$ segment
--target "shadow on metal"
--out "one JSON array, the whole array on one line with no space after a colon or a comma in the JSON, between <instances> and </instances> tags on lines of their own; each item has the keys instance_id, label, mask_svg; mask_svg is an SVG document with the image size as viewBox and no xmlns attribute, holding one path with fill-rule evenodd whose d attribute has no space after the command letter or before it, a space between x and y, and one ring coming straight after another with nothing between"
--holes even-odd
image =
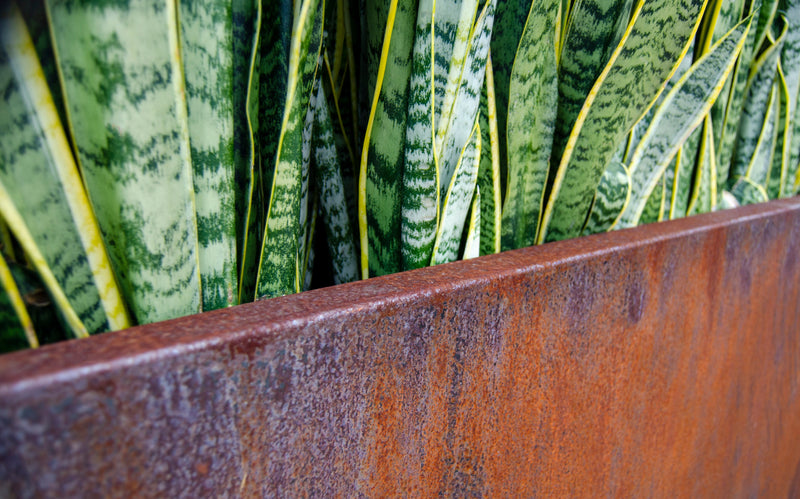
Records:
<instances>
[{"instance_id":1,"label":"shadow on metal","mask_svg":"<svg viewBox=\"0 0 800 499\"><path fill-rule=\"evenodd\" d=\"M0 357L0 496L150 496L154 497L299 496L529 497L534 496L744 496L785 497L800 491L800 200L792 199L521 250L232 308Z\"/></svg>"}]
</instances>

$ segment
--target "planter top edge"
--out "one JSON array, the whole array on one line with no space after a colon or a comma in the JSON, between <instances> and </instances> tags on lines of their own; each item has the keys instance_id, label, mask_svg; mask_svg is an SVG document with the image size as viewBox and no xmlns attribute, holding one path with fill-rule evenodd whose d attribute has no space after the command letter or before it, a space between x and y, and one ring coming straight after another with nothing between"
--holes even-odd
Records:
<instances>
[{"instance_id":1,"label":"planter top edge","mask_svg":"<svg viewBox=\"0 0 800 499\"><path fill-rule=\"evenodd\" d=\"M796 197L612 232L562 241L370 279L242 305L104 334L81 340L72 340L0 356L0 395L46 385L54 381L66 381L94 373L147 362L151 359L179 355L189 352L224 346L257 335L262 342L286 330L299 331L298 326L346 314L414 300L425 295L438 295L492 280L501 280L510 276L573 264L584 259L625 251L667 240L679 238L800 211L800 198Z\"/></svg>"}]
</instances>

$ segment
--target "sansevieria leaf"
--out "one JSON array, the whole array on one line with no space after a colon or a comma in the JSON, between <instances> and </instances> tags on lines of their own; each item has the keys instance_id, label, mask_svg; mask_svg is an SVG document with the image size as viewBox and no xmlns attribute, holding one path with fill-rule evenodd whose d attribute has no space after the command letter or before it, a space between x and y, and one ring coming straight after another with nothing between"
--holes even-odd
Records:
<instances>
[{"instance_id":1,"label":"sansevieria leaf","mask_svg":"<svg viewBox=\"0 0 800 499\"><path fill-rule=\"evenodd\" d=\"M678 149L700 123L711 107L723 86L743 45L751 17L741 22L714 46L705 56L695 63L667 95L657 110L648 130L640 142L629 164L632 186L632 198L618 224L619 228L631 227L638 224L648 198L667 168Z\"/></svg>"},{"instance_id":2,"label":"sansevieria leaf","mask_svg":"<svg viewBox=\"0 0 800 499\"><path fill-rule=\"evenodd\" d=\"M616 221L622 213L630 198L630 178L627 168L622 162L612 161L603 173L595 195L590 214L582 233L584 235L594 234L604 232L612 228Z\"/></svg>"},{"instance_id":3,"label":"sansevieria leaf","mask_svg":"<svg viewBox=\"0 0 800 499\"><path fill-rule=\"evenodd\" d=\"M336 284L358 280L358 259L353 239L354 235L350 222L338 154L336 146L331 118L322 85L320 85L314 115L314 152L315 176L319 189L320 203L333 272L333 279Z\"/></svg>"},{"instance_id":4,"label":"sansevieria leaf","mask_svg":"<svg viewBox=\"0 0 800 499\"><path fill-rule=\"evenodd\" d=\"M39 345L39 341L19 290L6 261L4 257L0 252L0 352L4 351L9 345L19 348L23 347L22 337L26 340L28 346L36 349Z\"/></svg>"},{"instance_id":5,"label":"sansevieria leaf","mask_svg":"<svg viewBox=\"0 0 800 499\"><path fill-rule=\"evenodd\" d=\"M487 65L483 90L481 98L481 108L479 118L479 124L482 135L481 140L482 144L479 170L477 183L481 193L480 198L480 254L483 255L501 252L501 217L502 201L501 194L499 133L497 123L497 114L493 73L491 55L487 59Z\"/></svg>"},{"instance_id":6,"label":"sansevieria leaf","mask_svg":"<svg viewBox=\"0 0 800 499\"><path fill-rule=\"evenodd\" d=\"M23 21L15 6L8 6L0 19L0 123L0 212L45 281L77 336L128 327L129 321L99 231L48 87Z\"/></svg>"},{"instance_id":7,"label":"sansevieria leaf","mask_svg":"<svg viewBox=\"0 0 800 499\"><path fill-rule=\"evenodd\" d=\"M405 141L405 160L403 169L401 240L402 267L406 270L422 267L429 264L435 238L439 213L439 178L438 159L435 155L435 97L436 93L435 70L440 65L434 65L435 58L434 0L422 0L419 4L413 52L413 63L408 90L408 112Z\"/></svg>"},{"instance_id":8,"label":"sansevieria leaf","mask_svg":"<svg viewBox=\"0 0 800 499\"><path fill-rule=\"evenodd\" d=\"M502 248L506 250L532 245L536 240L553 142L558 98L558 82L555 38L560 6L559 0L542 0L533 3L520 42L510 79L506 137L508 160L507 166L508 172L506 190L502 214Z\"/></svg>"},{"instance_id":9,"label":"sansevieria leaf","mask_svg":"<svg viewBox=\"0 0 800 499\"><path fill-rule=\"evenodd\" d=\"M457 166L444 199L442 215L435 241L431 265L436 265L457 260L463 232L475 191L481 150L481 138L479 126L477 121L472 128L469 140L462 150Z\"/></svg>"},{"instance_id":10,"label":"sansevieria leaf","mask_svg":"<svg viewBox=\"0 0 800 499\"><path fill-rule=\"evenodd\" d=\"M481 225L481 194L480 187L476 186L475 194L470 211L469 220L462 258L464 260L475 258L480 256Z\"/></svg>"},{"instance_id":11,"label":"sansevieria leaf","mask_svg":"<svg viewBox=\"0 0 800 499\"><path fill-rule=\"evenodd\" d=\"M695 174L692 193L687 210L687 215L711 212L716 206L717 199L716 188L716 161L715 146L713 138L713 126L710 116L706 115L703 123L702 134L698 156L698 162L695 168Z\"/></svg>"},{"instance_id":12,"label":"sansevieria leaf","mask_svg":"<svg viewBox=\"0 0 800 499\"><path fill-rule=\"evenodd\" d=\"M416 2L391 0L384 32L369 118L364 140L359 175L359 227L361 250L361 270L363 278L394 272L401 270L401 190L408 106L408 91L411 72L411 59L417 15Z\"/></svg>"},{"instance_id":13,"label":"sansevieria leaf","mask_svg":"<svg viewBox=\"0 0 800 499\"><path fill-rule=\"evenodd\" d=\"M554 161L558 161L580 110L596 79L600 74L625 31L633 4L633 0L577 0L571 11L559 59L558 100L558 116L554 144Z\"/></svg>"},{"instance_id":14,"label":"sansevieria leaf","mask_svg":"<svg viewBox=\"0 0 800 499\"><path fill-rule=\"evenodd\" d=\"M733 185L730 192L738 202L740 206L751 204L766 202L769 199L765 190L762 186L755 183L746 177L739 177Z\"/></svg>"},{"instance_id":15,"label":"sansevieria leaf","mask_svg":"<svg viewBox=\"0 0 800 499\"><path fill-rule=\"evenodd\" d=\"M750 167L767 123L767 115L774 105L773 92L779 58L786 33L785 29L781 36L764 51L755 62L747 85L746 98L742 114L731 171L731 176L736 177L744 175L749 176L746 172ZM762 182L751 177L758 184ZM766 171L763 176L766 181Z\"/></svg>"},{"instance_id":16,"label":"sansevieria leaf","mask_svg":"<svg viewBox=\"0 0 800 499\"><path fill-rule=\"evenodd\" d=\"M234 72L233 14L231 1L217 0L212 1L180 0L181 47L186 90L198 236L200 276L204 311L238 304L238 284L236 238L234 135Z\"/></svg>"},{"instance_id":17,"label":"sansevieria leaf","mask_svg":"<svg viewBox=\"0 0 800 499\"><path fill-rule=\"evenodd\" d=\"M579 235L604 169L620 141L633 125L655 100L686 52L697 28L705 0L654 0L639 3L634 12L628 29L591 91L581 111L565 148L545 211L538 241L542 242L562 239Z\"/></svg>"},{"instance_id":18,"label":"sansevieria leaf","mask_svg":"<svg viewBox=\"0 0 800 499\"><path fill-rule=\"evenodd\" d=\"M201 306L195 209L184 82L180 54L177 3L155 0L78 3L61 0L49 0L47 4L70 124L84 181L124 295L138 322L146 323L199 312Z\"/></svg>"},{"instance_id":19,"label":"sansevieria leaf","mask_svg":"<svg viewBox=\"0 0 800 499\"><path fill-rule=\"evenodd\" d=\"M257 299L301 292L303 283L304 229L302 213L303 187L307 179L302 175L308 163L303 159L310 154L310 138L305 131L312 91L320 58L325 0L305 0L297 6L299 10L295 17L289 62L287 92L280 136L277 150L264 238L261 254L256 292Z\"/></svg>"}]
</instances>

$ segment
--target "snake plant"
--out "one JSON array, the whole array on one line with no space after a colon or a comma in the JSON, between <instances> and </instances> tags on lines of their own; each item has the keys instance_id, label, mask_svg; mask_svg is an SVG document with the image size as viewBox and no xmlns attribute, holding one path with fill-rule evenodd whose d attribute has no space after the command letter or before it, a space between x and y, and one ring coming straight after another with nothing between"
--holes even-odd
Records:
<instances>
[{"instance_id":1,"label":"snake plant","mask_svg":"<svg viewBox=\"0 0 800 499\"><path fill-rule=\"evenodd\" d=\"M68 336L78 337L328 285L796 194L800 185L800 120L795 119L800 95L800 0L36 0L3 6L0 24L0 309L2 350L30 347Z\"/></svg>"}]
</instances>

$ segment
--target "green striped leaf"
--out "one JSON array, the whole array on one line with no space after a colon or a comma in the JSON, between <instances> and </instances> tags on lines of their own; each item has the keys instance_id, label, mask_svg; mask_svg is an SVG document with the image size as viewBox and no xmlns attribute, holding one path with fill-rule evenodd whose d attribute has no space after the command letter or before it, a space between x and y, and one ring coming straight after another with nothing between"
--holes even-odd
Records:
<instances>
[{"instance_id":1,"label":"green striped leaf","mask_svg":"<svg viewBox=\"0 0 800 499\"><path fill-rule=\"evenodd\" d=\"M467 62L468 55L473 49L473 25L478 9L478 0L440 0L436 6L436 38L434 42L434 83L436 147L439 152L446 148L443 144L452 124L452 117L456 110L456 99L462 88L462 74L471 66ZM443 192L449 183L446 179L440 178ZM494 1L492 1L492 11L490 23L493 22ZM477 26L475 31L482 31ZM456 14L457 17L447 18ZM491 23L488 31L491 33ZM445 62L441 65L438 61ZM465 134L470 134L468 129Z\"/></svg>"},{"instance_id":2,"label":"green striped leaf","mask_svg":"<svg viewBox=\"0 0 800 499\"><path fill-rule=\"evenodd\" d=\"M16 8L10 7L0 18L0 96L0 136L4 137L0 145L0 212L39 271L67 317L75 336L128 327L129 321L93 214L36 53L21 16Z\"/></svg>"},{"instance_id":3,"label":"green striped leaf","mask_svg":"<svg viewBox=\"0 0 800 499\"><path fill-rule=\"evenodd\" d=\"M505 193L506 183L507 148L505 138L507 134L507 115L509 108L509 94L512 71L520 40L526 25L533 1L529 0L500 0L497 4L495 19L492 36L491 47L497 116L498 135L500 139L499 144L501 176L501 188Z\"/></svg>"},{"instance_id":4,"label":"green striped leaf","mask_svg":"<svg viewBox=\"0 0 800 499\"><path fill-rule=\"evenodd\" d=\"M124 295L138 322L147 323L195 313L201 310L194 197L183 77L181 65L176 3L151 0L132 3L120 0L82 5L60 0L49 0L48 6L57 57L66 96L66 105L83 178Z\"/></svg>"},{"instance_id":5,"label":"green striped leaf","mask_svg":"<svg viewBox=\"0 0 800 499\"><path fill-rule=\"evenodd\" d=\"M6 352L27 347L34 348L39 347L39 341L28 313L22 296L3 255L0 252L0 352Z\"/></svg>"},{"instance_id":6,"label":"green striped leaf","mask_svg":"<svg viewBox=\"0 0 800 499\"><path fill-rule=\"evenodd\" d=\"M587 235L605 232L611 229L629 201L630 197L630 177L626 167L622 162L613 161L603 173L595 195L589 217L581 235Z\"/></svg>"},{"instance_id":7,"label":"green striped leaf","mask_svg":"<svg viewBox=\"0 0 800 499\"><path fill-rule=\"evenodd\" d=\"M697 156L703 131L701 127L694 131L680 149L675 158L675 175L673 181L672 195L669 215L670 219L674 219L681 218L686 216L691 196L691 189L697 161Z\"/></svg>"},{"instance_id":8,"label":"green striped leaf","mask_svg":"<svg viewBox=\"0 0 800 499\"><path fill-rule=\"evenodd\" d=\"M333 277L336 284L358 280L358 260L353 238L354 233L351 228L341 171L333 130L333 126L322 84L316 97L314 120L314 177L318 185L320 204L333 273Z\"/></svg>"},{"instance_id":9,"label":"green striped leaf","mask_svg":"<svg viewBox=\"0 0 800 499\"><path fill-rule=\"evenodd\" d=\"M468 213L472 203L477 181L477 174L480 160L481 148L481 136L479 126L476 121L473 127L468 143L463 148L455 171L443 202L442 218L438 228L431 261L431 265L435 265L455 261L457 258Z\"/></svg>"},{"instance_id":10,"label":"green striped leaf","mask_svg":"<svg viewBox=\"0 0 800 499\"><path fill-rule=\"evenodd\" d=\"M663 212L663 207L665 204L665 179L663 174L658 180L654 188L647 199L638 224L647 224L656 222L661 219ZM622 228L622 224L618 224L616 228Z\"/></svg>"},{"instance_id":11,"label":"green striped leaf","mask_svg":"<svg viewBox=\"0 0 800 499\"><path fill-rule=\"evenodd\" d=\"M754 178L746 173L751 167L764 130L767 125L767 116L774 105L774 85L781 48L786 31L781 37L769 46L754 63L748 83L744 105L731 170L732 177L748 176L757 183L763 185L762 181ZM763 163L759 162L757 167L757 178L765 181L769 166L763 171ZM775 124L770 130L771 135ZM761 155L760 160L766 159Z\"/></svg>"},{"instance_id":12,"label":"green striped leaf","mask_svg":"<svg viewBox=\"0 0 800 499\"><path fill-rule=\"evenodd\" d=\"M628 22L633 4L633 0L577 0L571 11L559 59L558 84L558 112L554 139L553 154L554 162L558 162L576 119L593 85L605 66L624 33Z\"/></svg>"},{"instance_id":13,"label":"green striped leaf","mask_svg":"<svg viewBox=\"0 0 800 499\"><path fill-rule=\"evenodd\" d=\"M256 297L260 299L294 293L302 291L304 216L304 184L308 181L303 174L310 157L310 131L308 125L310 98L321 53L324 0L304 0L294 20L292 44L289 59L287 93L276 157L256 287Z\"/></svg>"},{"instance_id":14,"label":"green striped leaf","mask_svg":"<svg viewBox=\"0 0 800 499\"><path fill-rule=\"evenodd\" d=\"M234 120L233 71L234 67L233 24L232 2L220 0L212 2L195 0L180 0L181 49L185 79L199 249L199 260L203 310L211 310L238 304L238 290L235 207Z\"/></svg>"},{"instance_id":15,"label":"green striped leaf","mask_svg":"<svg viewBox=\"0 0 800 499\"><path fill-rule=\"evenodd\" d=\"M503 250L529 246L535 243L549 168L555 125L558 94L558 84L555 36L561 2L557 0L542 0L533 4L520 42L509 85L509 98L513 105L508 105L506 139L508 150L508 175L502 215L501 236Z\"/></svg>"},{"instance_id":16,"label":"green striped leaf","mask_svg":"<svg viewBox=\"0 0 800 499\"><path fill-rule=\"evenodd\" d=\"M436 142L439 159L440 196L444 196L452 178L463 149L467 143L479 112L481 90L484 84L486 63L490 46L496 0L487 0L468 38L466 55L463 61L452 60L450 70L451 76L458 62L457 80L449 76L448 90L445 96L444 107L439 121ZM455 81L455 92L450 91L452 81ZM450 100L451 92L453 96L451 105Z\"/></svg>"},{"instance_id":17,"label":"green striped leaf","mask_svg":"<svg viewBox=\"0 0 800 499\"><path fill-rule=\"evenodd\" d=\"M695 175L692 194L687 211L687 215L693 215L701 213L706 213L715 209L717 197L716 192L716 158L713 139L713 127L710 116L706 115L702 130L702 135L698 157L698 163L695 170Z\"/></svg>"},{"instance_id":18,"label":"green striped leaf","mask_svg":"<svg viewBox=\"0 0 800 499\"><path fill-rule=\"evenodd\" d=\"M434 125L436 92L435 88L436 70L441 66L433 63L437 58L434 53L434 0L422 0L419 5L413 53L413 65L409 84L408 113L405 142L405 160L402 177L401 234L401 244L402 266L404 270L423 267L429 264L435 239L439 212L439 169L434 147Z\"/></svg>"},{"instance_id":19,"label":"green striped leaf","mask_svg":"<svg viewBox=\"0 0 800 499\"><path fill-rule=\"evenodd\" d=\"M258 274L258 251L263 240L266 213L262 207L267 204L263 199L263 174L258 145L258 123L260 67L260 34L262 11L260 0L233 0L235 34L234 47L236 55L234 74L235 90L235 133L237 202L237 246L239 279L238 284L238 303L250 302L255 295L255 285Z\"/></svg>"},{"instance_id":20,"label":"green striped leaf","mask_svg":"<svg viewBox=\"0 0 800 499\"><path fill-rule=\"evenodd\" d=\"M756 35L756 30L751 26L731 77L730 89L726 96L727 102L720 101L719 105L724 107L723 117L718 126L719 134L715 141L717 148L717 159L716 163L721 168L718 182L727 181L730 174L732 159L739 128L750 68L755 52L754 47ZM747 15L757 15L761 5L761 0L754 0L751 4ZM712 120L716 119L720 112L712 112Z\"/></svg>"},{"instance_id":21,"label":"green striped leaf","mask_svg":"<svg viewBox=\"0 0 800 499\"><path fill-rule=\"evenodd\" d=\"M632 227L639 224L647 202L679 148L707 114L722 88L744 43L751 18L741 22L714 46L709 52L690 68L666 96L657 110L647 131L635 151L629 164L632 186L632 198L619 222L619 228Z\"/></svg>"},{"instance_id":22,"label":"green striped leaf","mask_svg":"<svg viewBox=\"0 0 800 499\"><path fill-rule=\"evenodd\" d=\"M789 119L789 156L787 160L787 169L781 189L780 197L788 197L794 194L793 184L796 177L800 160L800 122L797 118L797 103L800 92L800 0L784 0L782 8L785 13L785 18L788 24L786 36L781 54L781 65L784 71L789 103L788 115Z\"/></svg>"},{"instance_id":23,"label":"green striped leaf","mask_svg":"<svg viewBox=\"0 0 800 499\"><path fill-rule=\"evenodd\" d=\"M501 213L502 203L501 199L500 176L499 139L497 123L497 114L492 62L491 55L487 59L487 65L483 90L481 98L481 109L479 114L482 148L477 184L481 192L480 219L480 254L483 255L501 252Z\"/></svg>"},{"instance_id":24,"label":"green striped leaf","mask_svg":"<svg viewBox=\"0 0 800 499\"><path fill-rule=\"evenodd\" d=\"M407 100L411 67L411 58L416 20L416 3L390 1L385 29L368 123L365 135L359 174L359 227L361 251L361 270L363 278L395 272L401 270L401 192L408 104Z\"/></svg>"},{"instance_id":25,"label":"green striped leaf","mask_svg":"<svg viewBox=\"0 0 800 499\"><path fill-rule=\"evenodd\" d=\"M769 198L764 188L745 177L739 177L733 185L731 189L731 193L736 199L740 206L752 204L767 202Z\"/></svg>"},{"instance_id":26,"label":"green striped leaf","mask_svg":"<svg viewBox=\"0 0 800 499\"><path fill-rule=\"evenodd\" d=\"M476 186L474 199L470 211L469 222L467 230L466 239L462 257L463 260L471 259L480 256L481 229L482 225L481 220L481 194L480 187Z\"/></svg>"},{"instance_id":27,"label":"green striped leaf","mask_svg":"<svg viewBox=\"0 0 800 499\"><path fill-rule=\"evenodd\" d=\"M697 28L705 2L701 0L655 0L638 4L626 33L592 90L579 115L558 168L552 191L546 207L538 241L543 242L573 237L579 234L604 168L614 153L618 143L654 101L682 59Z\"/></svg>"},{"instance_id":28,"label":"green striped leaf","mask_svg":"<svg viewBox=\"0 0 800 499\"><path fill-rule=\"evenodd\" d=\"M774 83L778 90L778 96L775 135L775 142L767 185L767 192L770 199L776 199L783 196L782 191L789 173L788 168L790 157L791 137L790 106L789 91L780 60L777 66L777 77Z\"/></svg>"},{"instance_id":29,"label":"green striped leaf","mask_svg":"<svg viewBox=\"0 0 800 499\"><path fill-rule=\"evenodd\" d=\"M780 112L780 99L778 87L773 87L767 105L767 113L764 119L764 123L755 145L755 149L751 158L743 175L766 190L769 177L776 140L777 133L777 119Z\"/></svg>"}]
</instances>

